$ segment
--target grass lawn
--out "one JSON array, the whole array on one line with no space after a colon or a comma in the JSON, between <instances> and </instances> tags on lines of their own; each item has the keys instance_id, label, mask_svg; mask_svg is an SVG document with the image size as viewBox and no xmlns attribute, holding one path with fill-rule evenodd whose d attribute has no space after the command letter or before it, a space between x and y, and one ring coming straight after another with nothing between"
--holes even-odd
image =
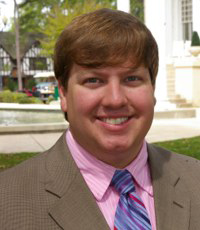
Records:
<instances>
[{"instance_id":1,"label":"grass lawn","mask_svg":"<svg viewBox=\"0 0 200 230\"><path fill-rule=\"evenodd\" d=\"M172 151L191 156L200 160L200 136L198 137L190 138L177 140L173 141L169 141L163 142L153 143L155 144L162 147L166 148ZM27 159L36 155L38 153L28 153L8 154L1 154L0 152L0 170L2 170L13 166Z\"/></svg>"},{"instance_id":2,"label":"grass lawn","mask_svg":"<svg viewBox=\"0 0 200 230\"><path fill-rule=\"evenodd\" d=\"M0 152L0 171L4 169L8 168L20 163L21 162L27 159L36 155L38 153L29 153L23 152L25 153L9 154L1 154Z\"/></svg>"},{"instance_id":3,"label":"grass lawn","mask_svg":"<svg viewBox=\"0 0 200 230\"><path fill-rule=\"evenodd\" d=\"M176 140L174 141L170 141L154 143L155 144L157 145L165 148L178 153L190 156L196 158L200 160L200 136L196 137L190 138Z\"/></svg>"}]
</instances>

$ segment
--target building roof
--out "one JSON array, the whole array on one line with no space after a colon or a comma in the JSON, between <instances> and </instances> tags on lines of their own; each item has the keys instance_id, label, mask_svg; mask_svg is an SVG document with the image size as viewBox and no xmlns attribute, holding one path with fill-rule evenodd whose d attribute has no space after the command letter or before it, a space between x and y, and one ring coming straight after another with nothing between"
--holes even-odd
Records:
<instances>
[{"instance_id":1,"label":"building roof","mask_svg":"<svg viewBox=\"0 0 200 230\"><path fill-rule=\"evenodd\" d=\"M5 51L10 55L12 59L16 59L16 51L15 38L15 34L12 32L0 32L0 46L2 46ZM36 45L40 44L40 40L45 37L44 36L44 35L36 33L27 33L27 34L23 36L20 40L20 57L23 58L26 53L31 47L34 43Z\"/></svg>"}]
</instances>

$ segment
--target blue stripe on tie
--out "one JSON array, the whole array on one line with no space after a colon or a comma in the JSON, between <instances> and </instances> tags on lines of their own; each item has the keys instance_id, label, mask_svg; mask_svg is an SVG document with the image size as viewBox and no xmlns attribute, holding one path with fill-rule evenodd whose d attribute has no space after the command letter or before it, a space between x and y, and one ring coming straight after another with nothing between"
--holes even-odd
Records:
<instances>
[{"instance_id":1,"label":"blue stripe on tie","mask_svg":"<svg viewBox=\"0 0 200 230\"><path fill-rule=\"evenodd\" d=\"M134 182L132 176L128 171L129 170L116 170L116 171L111 182L111 184L120 195L120 197L115 216L115 222L114 222L116 230L150 230L152 229L150 221L145 207L142 201L139 196L135 193L135 189Z\"/></svg>"}]
</instances>

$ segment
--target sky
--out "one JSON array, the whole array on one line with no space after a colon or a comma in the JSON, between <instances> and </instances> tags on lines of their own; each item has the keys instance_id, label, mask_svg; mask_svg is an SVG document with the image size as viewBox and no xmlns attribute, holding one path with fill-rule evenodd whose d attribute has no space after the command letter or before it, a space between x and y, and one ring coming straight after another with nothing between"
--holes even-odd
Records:
<instances>
[{"instance_id":1,"label":"sky","mask_svg":"<svg viewBox=\"0 0 200 230\"><path fill-rule=\"evenodd\" d=\"M5 16L8 20L8 25L10 21L11 16L12 18L14 14L14 0L1 0L0 1L0 31L1 31L3 26L2 21L2 20ZM16 3L20 3L23 1L21 0L15 0L18 2ZM5 3L6 4L2 4L1 2L4 1ZM5 27L4 29L3 27L4 31L5 31ZM8 27L6 28L7 30L8 28Z\"/></svg>"}]
</instances>

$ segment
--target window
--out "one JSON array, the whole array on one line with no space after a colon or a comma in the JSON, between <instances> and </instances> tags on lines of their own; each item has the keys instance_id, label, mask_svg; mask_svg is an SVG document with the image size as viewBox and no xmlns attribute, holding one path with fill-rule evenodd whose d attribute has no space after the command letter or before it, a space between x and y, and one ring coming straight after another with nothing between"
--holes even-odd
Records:
<instances>
[{"instance_id":1,"label":"window","mask_svg":"<svg viewBox=\"0 0 200 230\"><path fill-rule=\"evenodd\" d=\"M46 58L42 57L37 57L39 58L29 58L29 70L47 70L47 62Z\"/></svg>"},{"instance_id":2,"label":"window","mask_svg":"<svg viewBox=\"0 0 200 230\"><path fill-rule=\"evenodd\" d=\"M189 40L191 40L193 27L192 22L192 15L193 17L192 8L192 0L182 0L182 18L183 34L183 39L184 41Z\"/></svg>"}]
</instances>

